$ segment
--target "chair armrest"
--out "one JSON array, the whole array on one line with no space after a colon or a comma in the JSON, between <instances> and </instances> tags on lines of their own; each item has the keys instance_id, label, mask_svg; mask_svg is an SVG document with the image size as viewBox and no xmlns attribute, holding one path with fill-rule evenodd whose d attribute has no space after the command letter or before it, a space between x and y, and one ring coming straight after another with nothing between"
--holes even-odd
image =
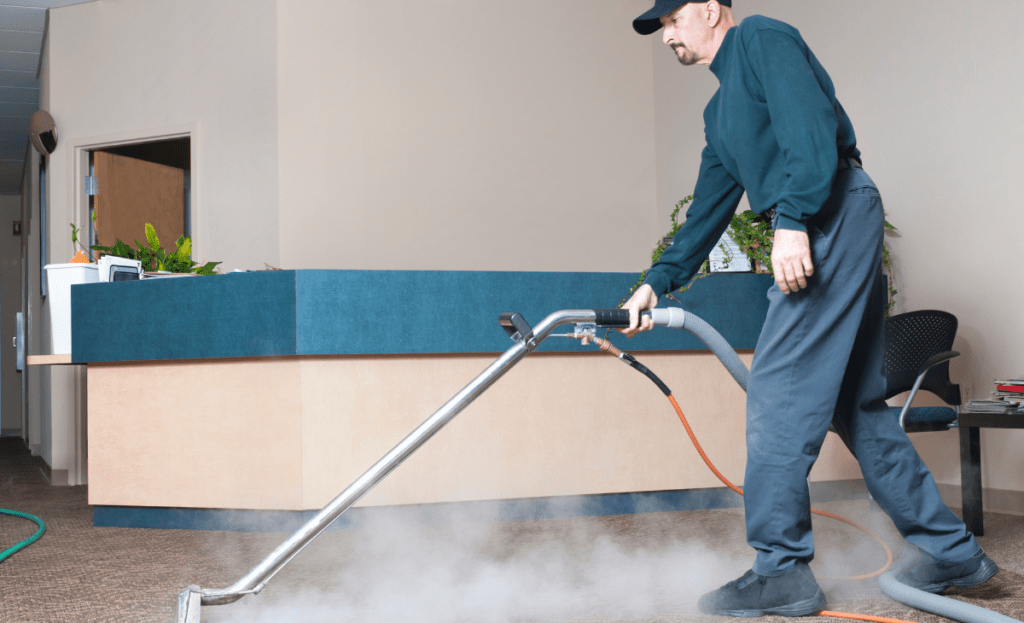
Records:
<instances>
[{"instance_id":1,"label":"chair armrest","mask_svg":"<svg viewBox=\"0 0 1024 623\"><path fill-rule=\"evenodd\" d=\"M949 360L961 354L956 351L946 351L932 356L924 362L918 371L918 375L902 409L899 416L899 424L902 429L904 427L905 419L907 413L915 396L919 389L929 369L939 364Z\"/></svg>"},{"instance_id":2,"label":"chair armrest","mask_svg":"<svg viewBox=\"0 0 1024 623\"><path fill-rule=\"evenodd\" d=\"M918 375L919 377L924 374L932 367L960 355L960 353L956 351L946 351L932 356L924 362L918 370Z\"/></svg>"}]
</instances>

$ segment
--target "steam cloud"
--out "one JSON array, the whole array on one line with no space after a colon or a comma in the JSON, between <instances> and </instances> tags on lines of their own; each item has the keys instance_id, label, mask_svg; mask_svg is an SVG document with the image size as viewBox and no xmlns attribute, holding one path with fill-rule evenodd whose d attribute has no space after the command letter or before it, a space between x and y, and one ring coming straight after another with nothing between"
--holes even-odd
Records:
<instances>
[{"instance_id":1,"label":"steam cloud","mask_svg":"<svg viewBox=\"0 0 1024 623\"><path fill-rule=\"evenodd\" d=\"M712 553L697 543L665 538L644 538L649 550L619 536L601 520L489 523L462 517L441 528L411 527L408 522L384 521L369 529L348 532L344 539L328 544L336 549L337 565L319 565L319 572L286 569L261 595L247 597L232 605L204 608L203 620L264 623L288 621L346 623L360 621L380 623L438 622L510 623L520 621L554 622L593 618L646 618L662 613L695 613L698 596L740 575L751 563L748 549L731 560ZM325 578L323 567L333 567Z\"/></svg>"}]
</instances>

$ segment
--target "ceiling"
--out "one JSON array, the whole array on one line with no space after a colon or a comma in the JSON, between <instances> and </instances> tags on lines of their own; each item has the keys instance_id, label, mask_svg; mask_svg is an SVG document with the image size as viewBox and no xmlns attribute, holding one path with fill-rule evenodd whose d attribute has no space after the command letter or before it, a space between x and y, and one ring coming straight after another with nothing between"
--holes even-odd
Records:
<instances>
[{"instance_id":1,"label":"ceiling","mask_svg":"<svg viewBox=\"0 0 1024 623\"><path fill-rule=\"evenodd\" d=\"M0 194L20 194L27 150L29 146L29 123L31 116L39 107L39 87L38 74L43 41L47 23L47 10L96 0L0 0Z\"/></svg>"}]
</instances>

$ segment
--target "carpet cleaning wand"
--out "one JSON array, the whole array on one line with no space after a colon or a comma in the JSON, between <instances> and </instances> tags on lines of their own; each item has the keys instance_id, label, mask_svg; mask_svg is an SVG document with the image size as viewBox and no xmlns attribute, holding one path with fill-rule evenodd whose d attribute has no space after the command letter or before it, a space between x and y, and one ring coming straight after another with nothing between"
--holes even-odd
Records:
<instances>
[{"instance_id":1,"label":"carpet cleaning wand","mask_svg":"<svg viewBox=\"0 0 1024 623\"><path fill-rule=\"evenodd\" d=\"M259 593L287 563L349 508L509 370L531 352L558 327L570 324L584 324L595 327L620 328L629 326L628 313L617 309L600 310L564 310L550 314L535 327L531 327L519 313L502 313L498 321L515 344L348 487L242 578L229 587L222 589L208 589L193 585L182 591L178 596L177 623L199 623L201 605L221 605L234 602L248 594Z\"/></svg>"}]
</instances>

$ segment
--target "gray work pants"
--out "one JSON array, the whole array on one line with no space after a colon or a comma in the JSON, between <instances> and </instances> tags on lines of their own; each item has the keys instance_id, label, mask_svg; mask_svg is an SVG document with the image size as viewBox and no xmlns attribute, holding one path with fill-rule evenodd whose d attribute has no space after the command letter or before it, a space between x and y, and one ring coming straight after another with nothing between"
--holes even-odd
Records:
<instances>
[{"instance_id":1,"label":"gray work pants","mask_svg":"<svg viewBox=\"0 0 1024 623\"><path fill-rule=\"evenodd\" d=\"M748 543L757 550L754 572L772 577L786 573L798 561L810 562L814 553L807 478L831 423L859 462L868 489L881 508L890 516L905 539L943 561L964 561L981 549L963 523L942 502L932 476L885 403L883 315L886 297L881 272L884 215L880 195L871 179L862 169L848 168L838 172L827 204L807 225L815 270L807 288L785 296L774 284L769 291L769 311L756 348L748 384L747 413L747 461L744 487Z\"/></svg>"}]
</instances>

